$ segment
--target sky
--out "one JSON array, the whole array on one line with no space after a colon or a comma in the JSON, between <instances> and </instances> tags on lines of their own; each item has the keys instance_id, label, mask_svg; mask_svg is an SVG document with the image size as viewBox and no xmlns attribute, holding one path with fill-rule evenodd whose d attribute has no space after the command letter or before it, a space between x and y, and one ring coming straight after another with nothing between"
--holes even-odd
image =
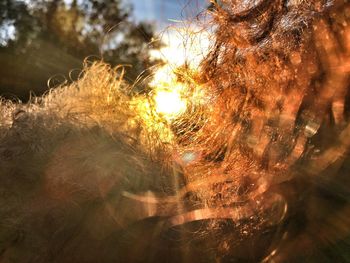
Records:
<instances>
[{"instance_id":1,"label":"sky","mask_svg":"<svg viewBox=\"0 0 350 263\"><path fill-rule=\"evenodd\" d=\"M186 27L181 21L191 21L208 7L209 0L124 0L126 4L132 4L134 11L133 16L136 21L148 21L156 24L156 29L159 33L159 37L166 46L159 51L151 54L155 57L159 57L170 64L179 66L184 64L185 62L195 67L203 58L207 54L210 44L208 33L203 30L199 33L195 22L193 23L186 23Z\"/></svg>"},{"instance_id":2,"label":"sky","mask_svg":"<svg viewBox=\"0 0 350 263\"><path fill-rule=\"evenodd\" d=\"M208 3L208 0L123 0L127 3L131 3L134 7L134 16L137 21L145 20L155 22L160 30L172 24L174 24L174 20L180 20L189 19L194 17L200 13L205 8Z\"/></svg>"},{"instance_id":3,"label":"sky","mask_svg":"<svg viewBox=\"0 0 350 263\"><path fill-rule=\"evenodd\" d=\"M139 22L144 20L153 22L157 25L160 30L174 23L170 20L181 20L188 19L192 18L196 16L207 7L210 0L121 0L127 5L131 4L134 9L134 19ZM65 0L65 2L70 4L74 0ZM34 0L22 0L28 3Z\"/></svg>"}]
</instances>

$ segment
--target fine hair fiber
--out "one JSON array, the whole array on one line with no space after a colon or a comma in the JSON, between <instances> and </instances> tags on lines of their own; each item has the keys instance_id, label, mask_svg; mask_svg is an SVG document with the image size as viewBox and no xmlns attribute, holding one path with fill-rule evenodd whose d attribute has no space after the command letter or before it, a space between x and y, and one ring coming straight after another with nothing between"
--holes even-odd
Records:
<instances>
[{"instance_id":1,"label":"fine hair fiber","mask_svg":"<svg viewBox=\"0 0 350 263\"><path fill-rule=\"evenodd\" d=\"M350 128L349 124L350 20L350 3L346 0L212 0L204 24L212 29L214 43L196 72L186 67L178 69L179 82L201 87L210 97L209 105L194 107L169 125L172 141L163 141L165 122L152 115L141 115L140 104L150 98L146 95L133 93L133 86L123 80L124 67L112 68L103 62L85 62L79 78L71 84L63 84L40 97L32 97L28 104L0 99L0 262L40 263L79 262L321 262L349 262L350 211L349 200L349 166ZM179 158L189 153L196 157L187 162ZM150 117L155 118L155 126L150 126Z\"/></svg>"}]
</instances>

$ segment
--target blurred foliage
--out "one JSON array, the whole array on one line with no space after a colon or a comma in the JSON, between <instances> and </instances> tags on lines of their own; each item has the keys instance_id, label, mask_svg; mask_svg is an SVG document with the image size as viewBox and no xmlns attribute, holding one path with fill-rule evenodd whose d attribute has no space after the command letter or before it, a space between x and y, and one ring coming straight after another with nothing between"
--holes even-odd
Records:
<instances>
[{"instance_id":1,"label":"blurred foliage","mask_svg":"<svg viewBox=\"0 0 350 263\"><path fill-rule=\"evenodd\" d=\"M144 71L156 63L150 56L149 50L160 48L161 44L157 42L152 42L154 35L154 30L152 25L142 22L138 24L133 23L130 18L132 7L123 4L121 0L35 0L18 1L12 0L0 0L0 95L7 97L17 97L25 101L29 96L29 91L33 91L35 95L39 95L48 89L47 81L52 78L51 87L55 85L55 78L59 82L69 79L68 74L72 69L80 69L85 58L91 56L96 56L113 65L126 64L126 79L132 82Z\"/></svg>"}]
</instances>

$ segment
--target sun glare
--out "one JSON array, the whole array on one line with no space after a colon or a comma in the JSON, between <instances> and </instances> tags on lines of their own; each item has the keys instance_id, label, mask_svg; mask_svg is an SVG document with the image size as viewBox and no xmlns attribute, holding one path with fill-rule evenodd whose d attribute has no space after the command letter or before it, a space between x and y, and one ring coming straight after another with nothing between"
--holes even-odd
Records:
<instances>
[{"instance_id":1,"label":"sun glare","mask_svg":"<svg viewBox=\"0 0 350 263\"><path fill-rule=\"evenodd\" d=\"M167 119L172 119L184 113L185 112L187 107L185 99L181 98L181 97L180 93L175 90L170 91L164 90L162 91L158 91L155 96L156 109L157 113L161 114Z\"/></svg>"},{"instance_id":2,"label":"sun glare","mask_svg":"<svg viewBox=\"0 0 350 263\"><path fill-rule=\"evenodd\" d=\"M204 104L211 98L204 91L200 85L193 79L192 74L199 68L199 62L206 53L204 48L209 41L203 34L197 36L193 31L177 29L174 33L164 34L167 38L163 39L166 45L160 50L152 54L153 58L160 58L164 61L163 65L154 70L153 75L149 84L152 91L145 96L135 97L132 102L137 112L141 122L144 124L148 134L156 135L158 140L170 146L174 140L174 136L171 126L180 119L184 120L190 116L193 112L194 107L199 107ZM191 38L186 45L182 45L184 38ZM145 136L145 144L149 137ZM197 41L193 40L197 37Z\"/></svg>"},{"instance_id":3,"label":"sun glare","mask_svg":"<svg viewBox=\"0 0 350 263\"><path fill-rule=\"evenodd\" d=\"M194 26L180 24L176 27L171 27L161 33L160 40L166 45L159 50L155 50L151 52L151 57L158 59L162 59L169 64L173 66L180 66L186 64L192 68L197 68L202 60L206 57L210 48L214 44L210 37L210 33L202 30Z\"/></svg>"}]
</instances>

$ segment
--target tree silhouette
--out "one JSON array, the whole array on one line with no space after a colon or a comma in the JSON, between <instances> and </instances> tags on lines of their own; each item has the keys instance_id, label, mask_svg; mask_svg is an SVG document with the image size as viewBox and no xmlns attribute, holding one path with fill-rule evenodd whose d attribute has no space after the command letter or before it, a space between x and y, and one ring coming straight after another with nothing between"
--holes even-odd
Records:
<instances>
[{"instance_id":1,"label":"tree silhouette","mask_svg":"<svg viewBox=\"0 0 350 263\"><path fill-rule=\"evenodd\" d=\"M123 64L128 65L125 78L132 82L143 72L159 61L152 60L149 53L150 48L155 49L162 45L158 42L154 42L154 31L153 26L144 22L136 24L131 21L130 17L132 6L123 5L121 0L83 0L79 1L49 0L26 1L0 0L0 96L9 97L15 96L23 100L29 99L29 91L33 91L36 95L43 93L48 87L47 80L57 75L67 76L70 70L80 68L84 59L89 56L96 56L113 65Z\"/></svg>"}]
</instances>

